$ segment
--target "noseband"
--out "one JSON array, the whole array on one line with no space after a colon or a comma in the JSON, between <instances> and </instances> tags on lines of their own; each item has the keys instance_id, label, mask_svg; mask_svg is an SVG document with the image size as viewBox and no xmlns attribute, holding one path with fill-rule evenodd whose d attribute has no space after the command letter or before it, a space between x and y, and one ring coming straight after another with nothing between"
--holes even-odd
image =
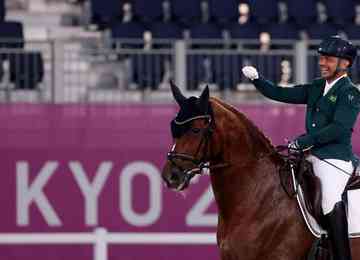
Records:
<instances>
[{"instance_id":1,"label":"noseband","mask_svg":"<svg viewBox=\"0 0 360 260\"><path fill-rule=\"evenodd\" d=\"M210 165L208 153L209 151L210 139L214 130L214 124L210 115L203 118L208 118L208 123L207 127L200 130L202 135L201 134L201 139L196 151L195 155L191 155L184 153L179 153L175 152L175 144L169 153L167 153L167 160L171 162L172 165L178 169L184 174L185 174L186 178L190 179L197 174L202 174L204 169L211 169L225 167L229 164L223 163L214 165ZM177 163L177 160L188 162L190 162L195 166L190 168L185 169ZM196 119L199 119L199 117L195 117L190 119L186 120L186 124ZM201 156L199 156L203 145L203 152ZM174 122L178 124L182 123L175 122Z\"/></svg>"}]
</instances>

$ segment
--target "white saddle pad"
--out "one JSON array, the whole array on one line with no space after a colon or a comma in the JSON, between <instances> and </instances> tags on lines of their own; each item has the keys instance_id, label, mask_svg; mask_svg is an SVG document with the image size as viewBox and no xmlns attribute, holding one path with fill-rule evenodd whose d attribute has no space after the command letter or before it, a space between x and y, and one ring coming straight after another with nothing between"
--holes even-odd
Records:
<instances>
[{"instance_id":1,"label":"white saddle pad","mask_svg":"<svg viewBox=\"0 0 360 260\"><path fill-rule=\"evenodd\" d=\"M352 190L348 191L348 213L349 233L350 235L354 235L360 237L360 189L356 189L358 190Z\"/></svg>"},{"instance_id":2,"label":"white saddle pad","mask_svg":"<svg viewBox=\"0 0 360 260\"><path fill-rule=\"evenodd\" d=\"M348 191L348 220L349 238L356 238L360 237L360 189ZM303 195L301 188L299 188L298 196L297 197L298 203L306 223L313 235L319 238L321 235L327 233L325 230L320 227L320 226L307 210L305 206Z\"/></svg>"}]
</instances>

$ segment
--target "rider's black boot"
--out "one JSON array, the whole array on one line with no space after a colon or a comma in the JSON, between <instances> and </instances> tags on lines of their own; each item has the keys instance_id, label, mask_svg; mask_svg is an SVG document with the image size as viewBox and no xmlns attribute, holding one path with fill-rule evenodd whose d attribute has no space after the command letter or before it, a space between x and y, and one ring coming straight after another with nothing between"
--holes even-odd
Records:
<instances>
[{"instance_id":1,"label":"rider's black boot","mask_svg":"<svg viewBox=\"0 0 360 260\"><path fill-rule=\"evenodd\" d=\"M334 256L333 260L351 260L351 253L349 237L348 232L348 226L345 206L342 201L335 204L334 209L330 213L325 216L327 221L327 226L330 240L332 244Z\"/></svg>"}]
</instances>

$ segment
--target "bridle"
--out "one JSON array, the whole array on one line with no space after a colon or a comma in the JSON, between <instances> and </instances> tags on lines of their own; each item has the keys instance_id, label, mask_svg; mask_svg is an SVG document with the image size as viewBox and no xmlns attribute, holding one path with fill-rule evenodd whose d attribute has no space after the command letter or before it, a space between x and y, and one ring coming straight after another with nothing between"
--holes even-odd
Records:
<instances>
[{"instance_id":1,"label":"bridle","mask_svg":"<svg viewBox=\"0 0 360 260\"><path fill-rule=\"evenodd\" d=\"M204 169L211 169L227 167L230 165L225 163L210 164L211 159L209 155L210 149L210 141L212 134L214 130L214 123L213 118L209 115L205 115L203 116L197 116L186 120L182 122L175 121L174 120L175 124L181 125L187 123L189 123L193 120L203 118L208 120L207 127L200 129L201 133L201 138L198 146L194 155L190 155L185 153L179 153L175 152L175 144L172 148L171 151L167 153L167 159L172 165L178 169L184 174L186 179L189 180L197 174L202 174ZM185 169L177 163L178 160L192 163L195 166Z\"/></svg>"},{"instance_id":2,"label":"bridle","mask_svg":"<svg viewBox=\"0 0 360 260\"><path fill-rule=\"evenodd\" d=\"M207 126L201 129L201 138L197 148L195 154L193 155L182 153L175 152L175 144L172 148L167 154L167 159L175 168L179 169L184 176L186 182L190 181L195 175L202 175L205 169L211 170L214 169L229 167L232 165L226 162L222 162L214 164L211 164L210 151L210 143L211 137L214 131L215 125L213 119L210 115L206 115L202 116L196 116L181 122L174 120L175 125L182 125L190 122L197 119L207 119ZM289 152L287 145L280 145L275 148L275 150L268 153L263 154L256 159L259 160L265 158L274 154L280 153L286 150ZM286 193L289 197L293 197L294 193L290 192L284 183L283 179L280 175L280 169L279 171L279 175L282 187ZM193 167L185 168L180 165L177 161L189 162L193 164ZM288 162L293 160L294 153L293 155L289 154L287 155L282 154L282 157ZM201 155L199 154L203 151ZM296 189L295 192L296 195Z\"/></svg>"}]
</instances>

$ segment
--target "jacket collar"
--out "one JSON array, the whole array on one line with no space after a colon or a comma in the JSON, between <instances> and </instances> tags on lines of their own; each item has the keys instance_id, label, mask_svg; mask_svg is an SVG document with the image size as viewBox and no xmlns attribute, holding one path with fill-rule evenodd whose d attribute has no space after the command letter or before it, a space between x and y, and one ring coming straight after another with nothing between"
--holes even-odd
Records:
<instances>
[{"instance_id":1,"label":"jacket collar","mask_svg":"<svg viewBox=\"0 0 360 260\"><path fill-rule=\"evenodd\" d=\"M349 84L350 82L350 80L348 76L344 77L343 77L338 80L331 88L324 97L328 97L334 94L339 89L344 85Z\"/></svg>"}]
</instances>

